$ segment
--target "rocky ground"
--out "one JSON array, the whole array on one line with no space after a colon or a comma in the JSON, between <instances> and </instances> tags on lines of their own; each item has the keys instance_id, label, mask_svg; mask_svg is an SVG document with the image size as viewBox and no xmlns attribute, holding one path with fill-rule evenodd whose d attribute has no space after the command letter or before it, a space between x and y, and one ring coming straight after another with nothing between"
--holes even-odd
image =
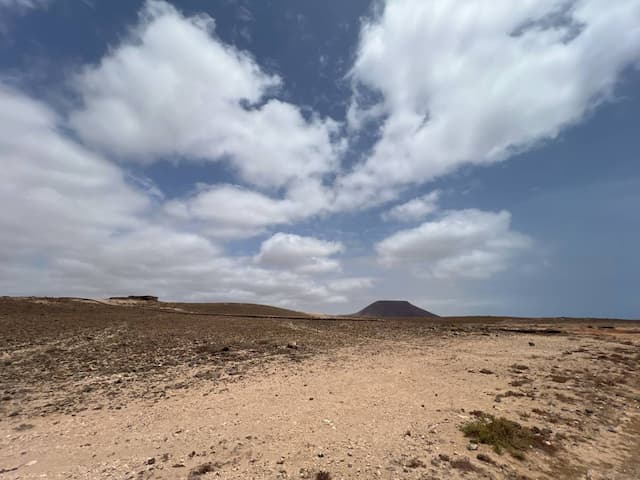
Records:
<instances>
[{"instance_id":1,"label":"rocky ground","mask_svg":"<svg viewBox=\"0 0 640 480\"><path fill-rule=\"evenodd\" d=\"M74 300L0 298L0 478L139 479L352 479L640 479L640 322L483 318L365 321L356 319L272 318L279 311L171 304L143 305L111 305ZM497 448L462 433L463 427L489 415L523 430L532 441L523 448ZM267 314L270 318L242 318L243 314Z\"/></svg>"}]
</instances>

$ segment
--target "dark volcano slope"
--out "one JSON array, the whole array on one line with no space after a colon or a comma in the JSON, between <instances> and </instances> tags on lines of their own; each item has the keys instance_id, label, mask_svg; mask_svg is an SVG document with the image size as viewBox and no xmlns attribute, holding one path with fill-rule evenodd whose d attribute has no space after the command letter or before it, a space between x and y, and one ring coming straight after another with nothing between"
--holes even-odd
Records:
<instances>
[{"instance_id":1,"label":"dark volcano slope","mask_svg":"<svg viewBox=\"0 0 640 480\"><path fill-rule=\"evenodd\" d=\"M435 318L439 316L416 306L407 301L390 301L376 301L354 315L356 316L371 317L428 317Z\"/></svg>"}]
</instances>

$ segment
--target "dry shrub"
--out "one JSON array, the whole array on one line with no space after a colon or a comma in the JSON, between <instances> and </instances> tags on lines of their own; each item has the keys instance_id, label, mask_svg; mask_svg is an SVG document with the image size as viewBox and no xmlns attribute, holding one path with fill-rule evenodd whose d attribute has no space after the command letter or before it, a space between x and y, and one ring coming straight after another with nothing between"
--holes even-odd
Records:
<instances>
[{"instance_id":1,"label":"dry shrub","mask_svg":"<svg viewBox=\"0 0 640 480\"><path fill-rule=\"evenodd\" d=\"M497 418L492 415L477 411L473 412L476 419L468 422L460 427L465 436L470 438L476 442L492 446L494 451L500 455L505 450L515 458L520 459L524 459L524 452L533 447L552 453L554 449L552 446L545 443L546 439L539 429L534 429L522 426L516 422L503 418Z\"/></svg>"}]
</instances>

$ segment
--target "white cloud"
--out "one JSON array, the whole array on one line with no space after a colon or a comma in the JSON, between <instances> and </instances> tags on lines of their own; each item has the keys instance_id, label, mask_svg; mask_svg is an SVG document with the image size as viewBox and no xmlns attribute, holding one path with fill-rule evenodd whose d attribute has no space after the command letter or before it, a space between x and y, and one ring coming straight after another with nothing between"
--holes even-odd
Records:
<instances>
[{"instance_id":1,"label":"white cloud","mask_svg":"<svg viewBox=\"0 0 640 480\"><path fill-rule=\"evenodd\" d=\"M420 220L433 213L438 210L438 206L437 202L441 193L437 190L411 200L403 204L395 206L388 211L382 214L383 219L388 220L396 220L404 222L408 222Z\"/></svg>"},{"instance_id":2,"label":"white cloud","mask_svg":"<svg viewBox=\"0 0 640 480\"><path fill-rule=\"evenodd\" d=\"M131 32L130 38L115 48L95 66L87 67L75 82L83 101L83 107L71 114L70 123L87 142L125 158L149 163L161 158L228 161L244 181L263 187L282 187L302 179L317 178L336 169L341 142L331 142L338 126L334 121L313 116L307 120L295 105L269 97L282 83L280 77L263 72L250 55L223 43L213 35L214 20L205 15L186 17L165 1L149 0L144 7L139 23Z\"/></svg>"},{"instance_id":3,"label":"white cloud","mask_svg":"<svg viewBox=\"0 0 640 480\"><path fill-rule=\"evenodd\" d=\"M322 273L340 270L340 264L337 260L329 257L344 251L342 243L322 240L311 237L306 237L293 234L287 234L278 232L263 242L255 259L257 263L263 266L277 269L294 271L304 273Z\"/></svg>"},{"instance_id":4,"label":"white cloud","mask_svg":"<svg viewBox=\"0 0 640 480\"><path fill-rule=\"evenodd\" d=\"M224 250L218 241L253 236L303 220L394 200L406 185L425 183L467 164L490 164L558 135L562 129L583 119L588 111L610 96L624 69L636 65L640 56L640 7L637 0L577 0L525 0L515 5L509 0L452 2L400 0L388 1L381 15L364 27L352 72L355 99L348 114L352 135L360 129L380 127L380 137L367 160L345 175L339 163L344 146L339 124L276 98L283 79L261 68L251 55L224 43L215 36L213 19L205 15L186 17L166 2L150 0L127 38L75 78L73 86L81 101L66 122L48 107L6 87L0 87L0 155L3 165L0 200L7 208L0 210L0 290L7 293L84 294L91 296L147 292L174 299L251 301L303 307L344 302L370 295L376 270L366 257L348 258L341 243L279 232L263 242L259 251L237 256ZM440 279L485 278L507 269L512 259L532 242L510 228L510 213L463 210L443 213L417 227L400 231L375 245L381 263L391 268L385 281L375 283L376 296L408 295L407 269L423 277L413 291L415 299L425 291L457 302L466 292L449 292ZM192 194L166 201L163 192L143 177L133 177L108 158L147 164L160 160L226 162L238 176L230 184L196 185ZM421 221L438 211L437 191L391 208L382 218L406 222ZM0 0L0 5L38 6L46 2ZM338 273L343 264L357 271L342 279ZM64 133L70 125L84 144Z\"/></svg>"},{"instance_id":5,"label":"white cloud","mask_svg":"<svg viewBox=\"0 0 640 480\"><path fill-rule=\"evenodd\" d=\"M510 229L510 214L504 210L498 213L470 209L446 212L440 219L426 222L415 228L402 230L379 242L376 247L381 263L389 267L409 268L419 275L441 278L486 278L507 268L509 262L516 253L530 246L531 242L529 238Z\"/></svg>"},{"instance_id":6,"label":"white cloud","mask_svg":"<svg viewBox=\"0 0 640 480\"><path fill-rule=\"evenodd\" d=\"M2 180L0 184L0 203L5 206L0 211L0 247L5 253L18 256L26 252L58 248L84 242L89 244L115 230L133 228L137 222L137 215L144 212L150 205L149 199L127 184L121 171L101 157L65 138L58 130L60 120L52 110L13 89L0 85L0 157L2 161Z\"/></svg>"},{"instance_id":7,"label":"white cloud","mask_svg":"<svg viewBox=\"0 0 640 480\"><path fill-rule=\"evenodd\" d=\"M178 219L189 222L195 222L203 227L207 234L214 237L228 238L253 236L262 233L267 226L274 224L288 223L295 212L296 206L290 201L271 198L263 194L233 185L215 185L201 188L199 192L188 198L169 201L165 205L165 209L168 214Z\"/></svg>"},{"instance_id":8,"label":"white cloud","mask_svg":"<svg viewBox=\"0 0 640 480\"><path fill-rule=\"evenodd\" d=\"M345 278L334 280L329 282L329 287L333 290L337 292L341 292L348 293L354 291L365 290L369 288L375 284L375 279L368 277L353 277L351 278Z\"/></svg>"},{"instance_id":9,"label":"white cloud","mask_svg":"<svg viewBox=\"0 0 640 480\"><path fill-rule=\"evenodd\" d=\"M42 7L48 4L52 0L0 0L0 9L4 8L9 9L21 11Z\"/></svg>"},{"instance_id":10,"label":"white cloud","mask_svg":"<svg viewBox=\"0 0 640 480\"><path fill-rule=\"evenodd\" d=\"M149 292L165 298L201 301L248 301L322 310L323 305L345 303L348 299L345 294L365 286L353 284L349 290L342 284L331 285L341 276L326 277L332 261L328 252L315 251L317 258L297 265L288 271L256 265L253 256L231 256L202 233L201 229L178 225L164 213L162 192L142 178L130 184L120 167L66 137L60 128L61 120L50 108L14 89L0 85L0 155L3 175L0 184L0 201L4 207L0 211L0 292L10 295L73 295L94 297ZM234 187L225 186L228 197L210 198L211 204L224 212L227 201L240 203L247 198L245 217L259 208L265 208L256 217L270 217L273 222L287 217L287 207L263 205L264 199L251 192L233 191ZM194 203L192 216L205 215L207 206ZM324 274L322 283L313 277L320 271ZM234 214L242 216L240 207ZM222 219L230 225L233 219Z\"/></svg>"},{"instance_id":11,"label":"white cloud","mask_svg":"<svg viewBox=\"0 0 640 480\"><path fill-rule=\"evenodd\" d=\"M46 265L29 262L8 262L0 265L0 287L5 294L54 295L74 295L92 297L133 294L146 292L157 295L166 300L217 301L242 301L271 304L316 310L323 305L346 302L345 289L316 281L312 274L255 266L252 257L228 257L217 247L201 236L155 225L142 225L138 230L116 235L107 241L103 240L89 248L84 243L71 248L57 250L55 255L46 256Z\"/></svg>"},{"instance_id":12,"label":"white cloud","mask_svg":"<svg viewBox=\"0 0 640 480\"><path fill-rule=\"evenodd\" d=\"M199 225L208 236L224 238L251 237L264 232L266 228L273 225L288 224L323 212L327 206L327 190L317 182L311 181L297 183L291 187L284 198L276 198L235 185L202 185L197 193L189 197L170 201L165 204L165 210L171 216L184 222Z\"/></svg>"},{"instance_id":13,"label":"white cloud","mask_svg":"<svg viewBox=\"0 0 640 480\"><path fill-rule=\"evenodd\" d=\"M363 27L356 58L351 74L355 93L349 116L351 128L361 128L373 119L380 123L380 138L368 159L338 183L339 204L346 208L379 202L380 194L410 183L424 183L467 164L488 164L506 159L516 151L531 148L541 141L556 137L562 129L583 119L588 112L610 96L623 71L638 64L640 57L640 3L636 0L577 0L528 0L515 3L511 0L450 2L415 0L387 1L381 14Z\"/></svg>"}]
</instances>

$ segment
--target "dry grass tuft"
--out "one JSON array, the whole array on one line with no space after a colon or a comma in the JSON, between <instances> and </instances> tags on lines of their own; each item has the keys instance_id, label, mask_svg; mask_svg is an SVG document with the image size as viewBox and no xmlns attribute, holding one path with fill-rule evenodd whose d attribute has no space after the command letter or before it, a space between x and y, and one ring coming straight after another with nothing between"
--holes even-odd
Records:
<instances>
[{"instance_id":1,"label":"dry grass tuft","mask_svg":"<svg viewBox=\"0 0 640 480\"><path fill-rule=\"evenodd\" d=\"M451 467L459 470L464 473L471 472L475 472L479 470L476 466L474 466L468 458L464 456L464 458L455 459L450 462Z\"/></svg>"},{"instance_id":2,"label":"dry grass tuft","mask_svg":"<svg viewBox=\"0 0 640 480\"><path fill-rule=\"evenodd\" d=\"M426 467L425 463L419 459L417 458L412 458L406 465L406 467L414 469L417 468L422 468Z\"/></svg>"},{"instance_id":3,"label":"dry grass tuft","mask_svg":"<svg viewBox=\"0 0 640 480\"><path fill-rule=\"evenodd\" d=\"M214 471L219 465L211 462L207 462L196 467L191 470L187 478L189 480L198 480L202 476L206 474Z\"/></svg>"},{"instance_id":4,"label":"dry grass tuft","mask_svg":"<svg viewBox=\"0 0 640 480\"><path fill-rule=\"evenodd\" d=\"M521 425L516 422L503 418L497 418L492 415L476 411L472 413L477 418L462 425L461 429L465 436L470 438L476 442L492 446L494 451L500 455L505 450L515 458L520 459L524 459L524 453L531 448L537 448L552 454L555 449L548 443L545 443L546 439L539 429L532 429Z\"/></svg>"}]
</instances>

